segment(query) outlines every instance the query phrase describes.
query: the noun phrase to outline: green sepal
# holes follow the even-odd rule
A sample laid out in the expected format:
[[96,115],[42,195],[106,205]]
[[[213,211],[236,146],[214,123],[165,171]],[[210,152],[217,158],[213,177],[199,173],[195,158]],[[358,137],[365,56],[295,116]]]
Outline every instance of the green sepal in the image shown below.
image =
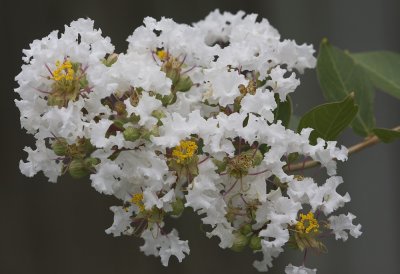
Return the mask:
[[249,242],[249,246],[251,249],[255,251],[260,250],[262,249],[261,240],[261,238],[254,234],[255,235],[252,235]]
[[236,252],[240,252],[244,250],[244,249],[247,245],[249,241],[249,238],[246,236],[238,232],[234,232],[233,234],[234,238],[233,244],[231,248],[230,249]]

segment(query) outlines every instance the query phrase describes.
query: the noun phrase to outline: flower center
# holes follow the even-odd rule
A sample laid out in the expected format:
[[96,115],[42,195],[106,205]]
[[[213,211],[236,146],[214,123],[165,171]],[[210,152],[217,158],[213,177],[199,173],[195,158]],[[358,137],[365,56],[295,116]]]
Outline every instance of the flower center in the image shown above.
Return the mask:
[[135,204],[139,209],[140,212],[143,212],[145,209],[145,207],[143,203],[143,194],[141,193],[137,193],[133,195],[131,199],[131,203]]
[[318,232],[319,230],[319,224],[317,220],[315,218],[313,213],[311,212],[307,213],[309,214],[300,214],[300,219],[296,224],[296,230],[301,233],[305,233],[307,234],[311,232]]
[[175,158],[177,163],[180,163],[184,161],[193,157],[193,156],[196,152],[198,147],[197,144],[193,141],[181,141],[179,145],[174,148],[172,152],[172,156]]
[[158,50],[157,49],[156,54],[160,60],[164,60],[167,59],[168,55],[168,53],[164,50]]
[[62,80],[71,81],[75,78],[74,77],[75,73],[72,67],[72,63],[68,60],[65,60],[62,64],[60,61],[56,61],[56,69],[52,72],[53,74],[53,79],[58,82],[59,81],[64,81]]

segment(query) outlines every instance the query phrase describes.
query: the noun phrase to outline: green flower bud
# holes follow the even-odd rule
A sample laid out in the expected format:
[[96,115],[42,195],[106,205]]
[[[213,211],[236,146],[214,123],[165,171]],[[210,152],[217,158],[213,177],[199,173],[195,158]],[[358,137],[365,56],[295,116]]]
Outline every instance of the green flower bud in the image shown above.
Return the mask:
[[133,127],[129,127],[125,129],[123,133],[124,139],[128,141],[135,141],[139,139],[141,135],[139,129]]
[[111,54],[106,58],[108,59],[103,60],[104,65],[108,66],[106,67],[111,67],[118,59],[118,54],[114,53],[112,54]]
[[261,238],[256,235],[253,235],[250,239],[249,246],[251,249],[256,250],[260,250],[262,248],[261,243]]
[[233,244],[231,248],[233,251],[238,252],[243,251],[244,249],[247,245],[249,241],[249,238],[242,234],[238,232],[234,232],[234,240]]
[[89,171],[83,160],[79,159],[73,159],[69,166],[69,171],[70,175],[74,178],[81,178],[87,176],[89,173]]
[[69,145],[68,145],[67,141],[63,138],[58,138],[52,143],[51,147],[55,154],[59,156],[64,156],[67,154]]
[[91,168],[96,165],[100,163],[100,160],[98,158],[88,157],[90,158],[86,158],[84,161],[84,165],[85,164],[87,168]]
[[159,110],[155,110],[152,112],[152,116],[158,119],[159,120],[162,118],[166,117],[163,111]]
[[252,226],[250,224],[247,224],[243,225],[240,229],[241,234],[246,235],[250,234],[253,230],[252,231]]
[[79,151],[84,154],[88,154],[92,153],[95,149],[95,147],[91,144],[89,139],[84,138],[80,138],[77,142],[78,148]]
[[178,198],[176,198],[176,201],[172,203],[172,209],[171,215],[174,217],[179,217],[182,213],[184,210],[184,204],[182,199]]
[[189,90],[193,85],[193,83],[189,76],[185,76],[187,77],[180,77],[179,80],[174,87],[175,92],[176,91],[185,92]]

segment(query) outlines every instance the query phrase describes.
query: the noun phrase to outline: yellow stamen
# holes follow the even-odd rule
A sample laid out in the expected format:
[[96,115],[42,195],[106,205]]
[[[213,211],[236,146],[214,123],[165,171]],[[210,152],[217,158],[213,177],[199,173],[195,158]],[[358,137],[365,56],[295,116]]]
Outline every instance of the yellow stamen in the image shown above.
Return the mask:
[[60,81],[66,79],[64,80],[70,81],[74,79],[74,75],[75,73],[73,69],[72,68],[72,64],[69,60],[65,60],[62,64],[60,61],[56,61],[56,69],[52,72],[53,74],[53,79],[56,81]]
[[318,232],[319,227],[319,223],[318,222],[315,218],[313,213],[311,212],[310,211],[307,215],[300,213],[300,219],[296,224],[296,230],[301,233],[307,233],[305,234],[312,232]]
[[137,193],[133,195],[131,199],[131,203],[135,204],[139,209],[140,212],[143,212],[145,209],[145,207],[143,203],[143,194],[141,193]]
[[186,160],[186,159],[190,159],[197,151],[198,146],[197,145],[194,141],[180,141],[180,144],[174,148],[172,152],[172,156],[175,158],[177,163],[180,163]]
[[168,55],[166,51],[164,50],[158,50],[156,53],[158,57],[160,60],[164,60],[166,59]]

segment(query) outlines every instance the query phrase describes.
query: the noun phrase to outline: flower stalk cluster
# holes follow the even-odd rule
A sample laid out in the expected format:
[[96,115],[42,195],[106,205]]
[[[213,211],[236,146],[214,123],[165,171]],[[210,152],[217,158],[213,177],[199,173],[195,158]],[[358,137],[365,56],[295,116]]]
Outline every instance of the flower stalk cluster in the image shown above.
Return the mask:
[[[310,144],[309,135],[313,129],[307,128],[298,133],[286,128],[278,118],[275,110],[300,84],[298,77],[304,70],[315,66],[314,48],[309,45],[299,45],[291,40],[282,40],[278,32],[264,19],[257,21],[257,15],[221,13],[217,9],[203,20],[192,25],[179,24],[163,17],[160,21],[147,17],[128,39],[129,45],[127,52],[116,54],[109,38],[102,36],[101,31],[93,28],[93,20],[82,19],[72,22],[63,33],[53,32],[43,39],[34,41],[24,53],[22,72],[16,77],[19,85],[16,91],[21,99],[15,101],[21,113],[21,126],[36,139],[36,148],[26,147],[27,160],[20,163],[21,172],[30,177],[41,171],[52,183],[67,172],[74,178],[88,177],[94,189],[101,193],[114,196],[121,200],[121,204],[110,208],[114,213],[114,222],[105,232],[114,236],[127,235],[143,238],[145,244],[139,248],[146,254],[160,257],[163,265],[167,265],[171,255],[181,261],[190,252],[188,241],[179,239],[177,229],[167,230],[164,225],[166,218],[177,218],[189,207],[199,214],[207,229],[206,236],[220,238],[219,246],[239,252],[247,248],[263,255],[263,260],[253,262],[258,271],[266,271],[272,266],[272,262],[288,245],[302,252],[308,249],[325,250],[320,234],[327,232],[338,239],[347,240],[348,234],[358,238],[361,226],[353,224],[354,214],[334,215],[334,211],[350,201],[349,194],[341,195],[335,189],[344,181],[336,173],[336,161],[347,160],[347,148],[337,147],[335,142],[318,139],[317,144]],[[317,161],[327,171],[327,181],[317,183],[312,177],[303,177],[288,169],[290,155],[298,155]],[[288,265],[285,273],[316,273],[313,269]]]

